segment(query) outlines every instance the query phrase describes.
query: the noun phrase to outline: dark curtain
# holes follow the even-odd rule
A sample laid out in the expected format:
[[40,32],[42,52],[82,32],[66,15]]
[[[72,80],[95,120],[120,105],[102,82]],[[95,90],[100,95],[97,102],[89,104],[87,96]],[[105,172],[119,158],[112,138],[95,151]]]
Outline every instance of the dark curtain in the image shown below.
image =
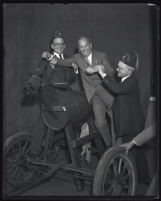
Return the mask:
[[93,43],[93,49],[100,51],[104,51],[107,55],[111,65],[115,68],[119,58],[128,50],[136,51],[139,55],[139,65],[138,76],[141,94],[141,101],[145,116],[147,109],[151,92],[151,87],[153,76],[153,72],[156,67],[154,60],[155,50],[154,39],[155,27],[153,26],[155,18],[154,11],[156,6],[150,6],[147,4],[3,4],[3,107],[4,137],[8,136],[15,132],[22,130],[29,130],[33,128],[39,112],[39,108],[38,104],[28,105],[22,105],[22,101],[23,95],[22,91],[31,71],[38,67],[42,51],[49,50],[49,44],[52,34],[55,30],[59,30],[63,32],[66,38],[67,43],[66,52],[69,56],[73,54],[77,44],[78,37],[85,35],[90,37]]

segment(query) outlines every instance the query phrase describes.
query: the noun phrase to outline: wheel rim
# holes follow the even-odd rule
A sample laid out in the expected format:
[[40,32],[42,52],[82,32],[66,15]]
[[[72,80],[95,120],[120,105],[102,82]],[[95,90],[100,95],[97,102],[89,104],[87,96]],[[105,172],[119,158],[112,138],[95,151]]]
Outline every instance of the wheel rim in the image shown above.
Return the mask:
[[134,188],[135,188],[134,184],[135,176],[132,163],[131,162],[128,158],[128,157],[121,154],[119,155],[117,155],[109,164],[106,169],[104,177],[103,186],[103,194],[106,195],[114,196],[132,195],[134,194]]
[[35,177],[37,173],[36,174],[36,170],[34,166],[28,162],[27,157],[27,155],[29,152],[30,151],[31,139],[24,137],[20,138],[15,140],[15,142],[11,143],[8,147],[4,157],[5,163],[4,161],[5,178],[9,184],[16,185],[16,186],[24,184],[32,181]]

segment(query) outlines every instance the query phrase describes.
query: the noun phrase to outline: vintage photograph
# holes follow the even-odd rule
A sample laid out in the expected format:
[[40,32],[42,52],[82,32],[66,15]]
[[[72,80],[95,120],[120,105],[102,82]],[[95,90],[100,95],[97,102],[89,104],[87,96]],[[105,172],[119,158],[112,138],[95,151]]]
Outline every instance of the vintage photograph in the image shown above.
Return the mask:
[[73,196],[80,199],[84,196],[91,199],[97,197],[106,199],[120,197],[159,197],[159,130],[158,126],[159,94],[159,5],[146,3],[72,3],[2,3],[3,63],[3,150],[3,180],[2,193],[4,199],[25,198],[25,200],[41,197],[47,200],[50,196],[53,200]]

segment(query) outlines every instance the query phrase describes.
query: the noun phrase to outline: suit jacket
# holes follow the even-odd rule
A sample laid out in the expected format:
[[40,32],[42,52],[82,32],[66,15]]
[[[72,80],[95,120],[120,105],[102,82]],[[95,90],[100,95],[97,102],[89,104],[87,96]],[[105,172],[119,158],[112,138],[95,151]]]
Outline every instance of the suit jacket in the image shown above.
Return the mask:
[[137,80],[134,74],[131,75],[131,76],[126,79],[121,83],[117,83],[116,81],[112,79],[107,76],[103,79],[103,85],[115,95],[114,105],[113,106],[114,120],[116,132],[117,136],[122,137],[120,136],[131,135],[135,135],[140,132],[144,129],[144,119],[143,112],[141,107],[139,91],[139,88]]
[[[72,63],[76,63],[78,66],[80,70],[82,81],[86,95],[88,101],[90,102],[97,89],[103,93],[106,93],[106,96],[108,93],[109,101],[109,102],[113,102],[113,96],[101,86],[101,79],[99,75],[97,73],[93,75],[89,75],[85,73],[86,69],[89,65],[82,54],[78,53],[79,54],[76,54],[71,58],[63,60],[58,59],[58,65],[69,66],[73,65],[72,64]],[[102,52],[92,51],[92,64],[93,66],[99,64],[104,66],[105,68],[106,73],[110,76],[112,76],[113,72],[113,70],[110,65],[106,57],[105,53]]]
[[[46,62],[48,61],[42,59],[42,60],[39,66],[36,70],[36,74],[42,77],[42,81],[43,80],[49,83],[66,83],[70,84],[74,82],[76,78],[76,74],[74,72],[73,68],[67,68],[62,66],[56,65],[55,65],[53,69],[49,62]],[[65,54],[64,57],[66,58]]]

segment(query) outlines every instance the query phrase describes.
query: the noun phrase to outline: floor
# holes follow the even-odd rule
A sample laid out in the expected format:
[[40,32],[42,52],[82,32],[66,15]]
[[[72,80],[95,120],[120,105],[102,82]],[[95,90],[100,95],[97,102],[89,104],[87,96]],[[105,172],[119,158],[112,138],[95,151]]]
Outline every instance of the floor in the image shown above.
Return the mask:
[[[68,177],[63,177],[62,179],[62,176],[57,174],[56,176],[55,174],[55,178],[51,178],[50,180],[43,183],[19,195],[24,196],[90,196],[91,194],[92,187],[90,184],[86,184],[84,190],[80,192],[78,192],[75,188],[75,186],[72,179]],[[136,195],[140,196],[145,194],[147,187],[146,185],[142,184],[138,184],[138,187]]]
[[[62,175],[61,172],[57,172],[51,177],[50,177],[44,181],[34,186],[29,189],[24,190],[26,191],[21,191],[16,193],[16,196],[20,197],[23,196],[27,197],[30,196],[88,196],[92,195],[92,182],[86,181],[84,186],[84,190],[80,191],[77,191],[73,181],[73,178],[70,176]],[[147,187],[146,185],[142,184],[138,184],[137,189],[136,195],[144,195],[146,191]],[[94,159],[91,164],[90,167],[92,170],[95,166],[96,168],[97,163],[96,159]],[[85,163],[84,162],[84,166],[88,167],[90,166]],[[63,158],[63,153],[61,155]]]

